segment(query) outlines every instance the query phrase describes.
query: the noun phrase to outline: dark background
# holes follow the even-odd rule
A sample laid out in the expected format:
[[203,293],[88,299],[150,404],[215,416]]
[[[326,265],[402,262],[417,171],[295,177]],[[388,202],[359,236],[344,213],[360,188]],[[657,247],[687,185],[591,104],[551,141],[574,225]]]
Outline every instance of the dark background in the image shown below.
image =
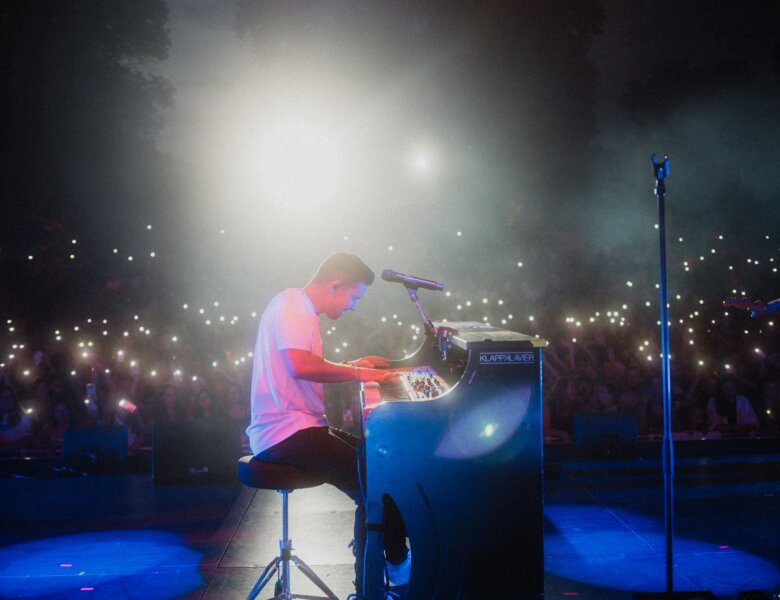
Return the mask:
[[[229,300],[238,310],[259,309],[279,287],[302,285],[324,255],[339,248],[357,251],[377,270],[389,268],[444,280],[451,289],[501,291],[510,279],[528,313],[539,305],[564,311],[614,301],[613,289],[632,279],[648,297],[656,293],[657,222],[650,154],[670,154],[672,169],[668,184],[670,261],[678,267],[715,249],[762,261],[762,268],[742,277],[720,270],[707,275],[700,291],[720,298],[738,286],[749,294],[776,297],[780,284],[767,259],[777,253],[780,177],[775,161],[779,155],[780,5],[773,2],[430,2],[124,2],[19,0],[0,5],[2,118],[0,253],[2,313],[50,324],[93,311],[135,310],[139,305],[166,307]],[[283,108],[326,119],[350,154],[327,195],[308,205],[282,185],[278,192],[263,186],[263,156],[245,139],[227,150],[214,140],[227,129],[261,139]],[[426,182],[410,172],[402,157],[418,133],[432,141],[438,155],[437,172]],[[407,308],[404,291],[385,287],[369,307],[378,313],[385,302]],[[305,179],[311,167],[328,159],[327,150],[312,150],[288,177]],[[239,88],[234,105],[210,100]],[[675,270],[671,282],[680,289],[688,285]]]

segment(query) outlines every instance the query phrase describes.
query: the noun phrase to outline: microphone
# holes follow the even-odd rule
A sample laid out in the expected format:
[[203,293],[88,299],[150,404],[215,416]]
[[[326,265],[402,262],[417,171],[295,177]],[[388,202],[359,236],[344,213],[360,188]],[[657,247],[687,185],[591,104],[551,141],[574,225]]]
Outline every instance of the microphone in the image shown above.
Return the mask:
[[440,291],[444,289],[444,284],[434,281],[410,275],[399,273],[389,269],[385,269],[382,273],[382,279],[389,282],[394,282],[401,283],[408,288],[415,289],[422,288],[436,291]]

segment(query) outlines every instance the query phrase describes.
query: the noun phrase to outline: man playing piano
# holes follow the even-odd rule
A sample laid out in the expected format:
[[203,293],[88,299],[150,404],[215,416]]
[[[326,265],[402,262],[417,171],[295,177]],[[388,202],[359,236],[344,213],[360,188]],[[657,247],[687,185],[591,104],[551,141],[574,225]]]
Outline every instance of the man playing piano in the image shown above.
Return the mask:
[[[251,393],[251,420],[247,432],[253,454],[261,460],[296,465],[318,476],[347,494],[356,504],[354,531],[357,588],[360,593],[363,570],[363,552],[365,544],[365,511],[358,472],[357,447],[359,438],[328,426],[323,400],[323,384],[349,381],[362,382],[398,382],[397,373],[382,369],[390,364],[384,357],[372,356],[341,364],[323,359],[318,316],[324,314],[331,319],[338,319],[346,312],[354,309],[374,279],[374,272],[355,254],[339,252],[326,257],[306,287],[286,289],[275,296],[267,306],[260,321],[254,353]],[[390,571],[394,563],[402,563],[408,568],[409,559],[402,524],[393,525],[391,515],[384,538]]]

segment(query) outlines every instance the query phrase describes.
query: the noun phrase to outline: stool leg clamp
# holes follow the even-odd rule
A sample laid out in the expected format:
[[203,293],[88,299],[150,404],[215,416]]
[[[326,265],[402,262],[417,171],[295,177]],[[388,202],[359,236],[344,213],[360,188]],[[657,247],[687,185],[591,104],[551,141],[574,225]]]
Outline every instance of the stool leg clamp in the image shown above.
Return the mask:
[[[278,572],[279,576],[275,586],[273,600],[291,600],[295,599],[310,600],[338,600],[338,598],[304,561],[293,554],[292,542],[288,535],[288,494],[293,490],[277,490],[282,496],[282,537],[280,541],[280,554],[267,565],[246,600],[254,600],[260,592],[272,579]],[[316,596],[292,594],[290,590],[290,561],[323,592],[326,596]]]

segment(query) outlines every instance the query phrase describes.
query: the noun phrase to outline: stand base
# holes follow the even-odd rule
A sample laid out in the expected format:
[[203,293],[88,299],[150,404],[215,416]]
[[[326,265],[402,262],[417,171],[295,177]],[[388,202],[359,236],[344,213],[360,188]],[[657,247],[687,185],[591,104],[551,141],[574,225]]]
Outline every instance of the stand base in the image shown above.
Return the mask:
[[289,561],[293,562],[299,570],[327,596],[316,596],[295,594],[291,594],[289,578],[282,577],[276,584],[273,600],[291,600],[295,599],[308,600],[337,600],[339,599],[305,562],[292,554],[288,560],[284,560],[277,555],[266,567],[247,598],[247,600],[253,600],[281,569],[282,574],[289,573]]
[[704,590],[702,591],[689,591],[667,592],[653,592],[651,593],[637,592],[632,593],[633,600],[716,600],[712,592]]

